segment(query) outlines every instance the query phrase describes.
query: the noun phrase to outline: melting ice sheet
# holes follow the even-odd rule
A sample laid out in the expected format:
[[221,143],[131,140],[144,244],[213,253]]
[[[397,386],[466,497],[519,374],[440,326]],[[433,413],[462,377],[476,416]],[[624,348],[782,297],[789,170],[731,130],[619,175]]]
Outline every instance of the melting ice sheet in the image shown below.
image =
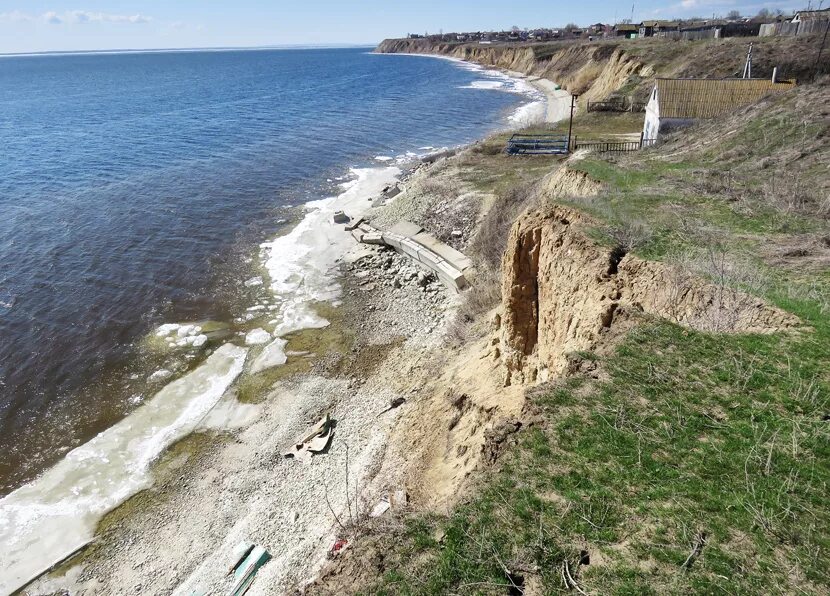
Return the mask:
[[306,203],[308,211],[300,223],[289,233],[263,245],[272,291],[282,302],[279,322],[273,336],[281,337],[297,330],[325,327],[328,323],[313,311],[314,302],[336,299],[339,295],[340,286],[330,272],[336,262],[355,242],[349,233],[345,233],[342,225],[333,224],[332,219],[335,211],[341,210],[353,218],[362,216],[370,206],[368,199],[376,197],[388,185],[394,182],[401,172],[397,167],[353,169],[352,174],[357,178],[343,184],[344,192],[338,196]]
[[144,405],[120,422],[71,452],[60,462],[32,482],[14,491],[0,501],[0,594],[10,593],[93,538],[96,523],[105,513],[150,484],[149,465],[171,444],[189,434],[219,400],[243,369],[248,350],[231,344],[225,344],[217,350],[196,370],[166,386]]

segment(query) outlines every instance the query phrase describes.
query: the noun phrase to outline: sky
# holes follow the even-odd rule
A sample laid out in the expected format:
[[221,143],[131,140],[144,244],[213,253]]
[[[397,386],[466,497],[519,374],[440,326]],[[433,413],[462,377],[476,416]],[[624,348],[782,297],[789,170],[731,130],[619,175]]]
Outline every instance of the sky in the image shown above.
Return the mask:
[[[506,29],[513,27],[556,27],[571,22],[581,25],[619,20],[632,17],[632,3],[609,0],[575,2],[554,0],[172,0],[0,0],[0,53],[23,53],[30,52],[211,47],[248,47],[282,45],[321,45],[374,44],[387,37],[401,37],[409,33]],[[808,0],[783,0],[776,2],[760,0],[637,0],[633,6],[634,20],[658,18],[723,15],[732,10],[754,15],[762,8],[793,10],[804,8]]]

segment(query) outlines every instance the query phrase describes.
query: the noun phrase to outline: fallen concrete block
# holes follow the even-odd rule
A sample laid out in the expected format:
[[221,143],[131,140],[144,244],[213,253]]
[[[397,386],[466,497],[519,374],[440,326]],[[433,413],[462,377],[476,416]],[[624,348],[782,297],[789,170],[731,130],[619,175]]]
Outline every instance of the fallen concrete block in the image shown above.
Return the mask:
[[423,247],[418,253],[418,257],[419,261],[431,269],[435,270],[438,266],[443,260],[440,256],[433,252]]
[[456,291],[460,291],[466,288],[468,285],[466,278],[462,272],[453,267],[448,263],[446,261],[439,263],[435,271],[441,281],[450,289]]
[[458,270],[462,271],[472,266],[473,264],[470,258],[448,245],[442,242],[430,234],[425,232],[421,232],[411,238],[419,244],[432,251],[440,256]]
[[405,237],[400,240],[400,251],[401,251],[408,256],[417,261],[421,261],[419,254],[423,249],[419,244],[408,238]]
[[401,242],[403,239],[400,235],[388,232],[383,232],[382,235],[384,242],[388,245],[400,251],[401,246]]
[[366,244],[381,245],[385,245],[385,243],[382,234],[375,232],[363,234],[362,242]]
[[344,224],[350,222],[350,217],[346,215],[343,211],[336,211],[333,216],[333,222],[336,224]]
[[362,244],[365,233],[360,230],[356,229],[352,229],[354,230],[351,230],[351,234],[355,239],[358,242]]

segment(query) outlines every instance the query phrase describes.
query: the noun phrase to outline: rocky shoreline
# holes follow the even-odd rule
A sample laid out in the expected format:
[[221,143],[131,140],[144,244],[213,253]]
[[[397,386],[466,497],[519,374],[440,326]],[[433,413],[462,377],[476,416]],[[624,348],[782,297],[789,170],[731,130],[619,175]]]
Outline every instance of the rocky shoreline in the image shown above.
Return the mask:
[[[361,513],[391,487],[389,476],[375,477],[394,438],[392,431],[396,420],[418,394],[428,375],[421,363],[441,343],[458,299],[432,274],[391,249],[357,244],[340,259],[338,280],[343,289],[337,308],[325,313],[332,323],[325,329],[304,331],[289,337],[286,354],[309,363],[306,371],[290,368],[255,404],[243,404],[229,394],[218,407],[240,423],[234,429],[205,428],[170,448],[153,469],[155,483],[112,512],[101,523],[93,545],[26,589],[24,594],[171,593],[190,594],[192,590],[220,593],[229,581],[224,575],[225,559],[241,539],[265,545],[274,558],[258,574],[249,594],[285,593],[312,580],[340,532],[341,517],[360,507]],[[326,413],[335,421],[334,436],[326,453],[314,457],[308,466],[281,456],[293,438]],[[315,346],[314,359],[304,352],[307,345]],[[409,176],[427,176],[425,166]]]

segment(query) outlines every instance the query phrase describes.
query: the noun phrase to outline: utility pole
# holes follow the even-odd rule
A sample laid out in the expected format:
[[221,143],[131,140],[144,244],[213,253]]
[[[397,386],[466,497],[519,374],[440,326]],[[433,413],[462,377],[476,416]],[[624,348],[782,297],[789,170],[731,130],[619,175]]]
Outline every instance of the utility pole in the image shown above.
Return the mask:
[[568,136],[568,153],[572,152],[571,151],[571,143],[573,123],[573,116],[575,107],[575,103],[578,97],[578,95],[573,94],[572,98],[570,110],[569,129]]

